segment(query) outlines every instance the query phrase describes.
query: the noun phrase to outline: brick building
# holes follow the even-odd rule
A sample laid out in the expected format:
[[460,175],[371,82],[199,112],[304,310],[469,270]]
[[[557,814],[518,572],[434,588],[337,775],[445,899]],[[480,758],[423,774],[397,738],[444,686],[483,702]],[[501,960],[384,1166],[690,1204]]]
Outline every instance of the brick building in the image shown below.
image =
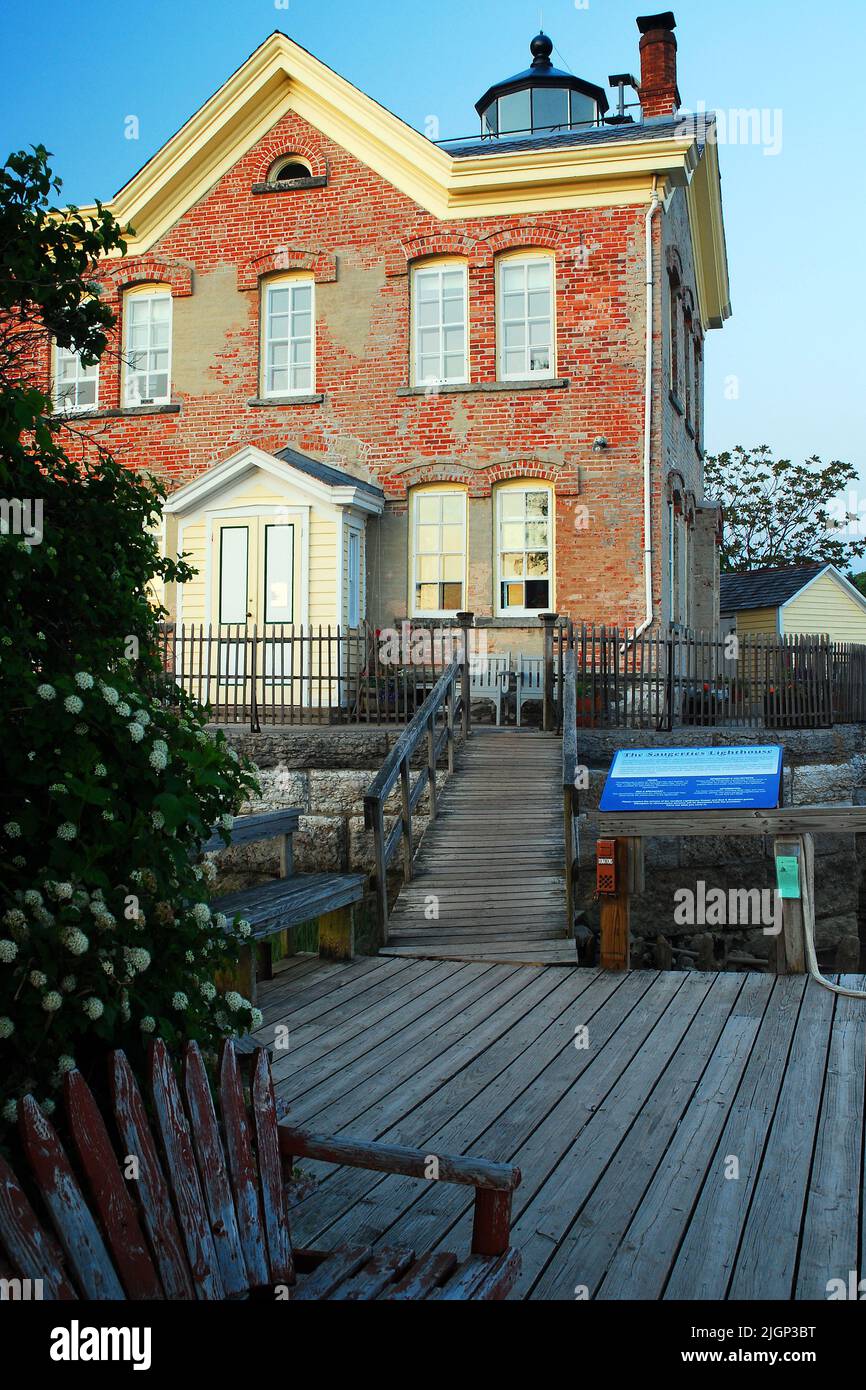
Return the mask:
[[165,602],[181,622],[391,624],[400,618],[474,611],[495,646],[530,646],[541,610],[636,627],[670,621],[709,627],[718,616],[717,509],[702,495],[703,340],[729,313],[719,171],[712,118],[679,116],[674,16],[640,18],[640,78],[612,78],[619,112],[611,116],[605,89],[554,69],[546,35],[532,40],[530,68],[484,93],[480,137],[437,144],[412,129],[280,33],[273,34],[114,198],[110,210],[133,229],[126,258],[106,261],[101,286],[117,311],[117,337],[99,367],[85,372],[72,354],[53,352],[51,367],[57,401],[131,466],[153,470],[168,482],[164,545],[190,554],[199,577]]

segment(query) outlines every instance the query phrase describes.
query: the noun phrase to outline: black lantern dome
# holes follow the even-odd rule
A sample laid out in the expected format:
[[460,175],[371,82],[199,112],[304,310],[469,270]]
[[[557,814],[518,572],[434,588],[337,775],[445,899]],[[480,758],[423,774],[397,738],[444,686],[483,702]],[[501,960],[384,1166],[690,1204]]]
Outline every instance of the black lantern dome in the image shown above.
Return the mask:
[[541,31],[531,42],[532,64],[528,69],[490,87],[475,105],[482,121],[482,134],[488,137],[551,133],[583,126],[600,124],[609,104],[604,89],[553,67],[551,60],[553,41]]

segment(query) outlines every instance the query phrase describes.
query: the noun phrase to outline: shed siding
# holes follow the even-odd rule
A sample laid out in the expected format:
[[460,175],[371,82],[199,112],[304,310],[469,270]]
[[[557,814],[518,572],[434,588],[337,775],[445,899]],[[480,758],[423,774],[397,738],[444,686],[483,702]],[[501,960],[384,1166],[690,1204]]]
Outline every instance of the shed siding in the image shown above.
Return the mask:
[[823,575],[798,594],[781,612],[784,634],[827,634],[832,641],[866,643],[866,608],[847,592],[835,576],[829,573]]

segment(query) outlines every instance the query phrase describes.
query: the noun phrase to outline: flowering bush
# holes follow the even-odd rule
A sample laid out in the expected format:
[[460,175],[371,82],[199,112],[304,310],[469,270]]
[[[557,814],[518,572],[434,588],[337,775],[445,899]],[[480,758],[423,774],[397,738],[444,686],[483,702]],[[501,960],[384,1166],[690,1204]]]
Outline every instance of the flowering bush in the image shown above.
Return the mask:
[[77,437],[32,382],[26,355],[32,319],[94,360],[104,348],[108,314],[83,275],[97,252],[122,247],[118,228],[102,210],[87,235],[45,212],[45,152],[16,157],[0,174],[0,236],[13,270],[0,284],[0,497],[39,501],[42,519],[38,534],[0,525],[0,708],[3,718],[0,794],[0,1128],[14,1120],[19,1096],[31,1090],[49,1113],[66,1070],[89,1067],[107,1045],[122,1047],[140,1061],[147,1037],[157,1033],[173,1044],[191,1037],[212,1050],[222,1037],[256,1025],[261,1018],[235,990],[221,993],[214,980],[235,961],[249,925],[228,922],[208,908],[209,868],[196,862],[214,823],[227,828],[255,781],[219,735],[205,728],[205,713],[167,684],[158,655],[154,580],[181,584],[191,573],[185,563],[161,558],[154,539],[163,492],[157,483],[124,469],[99,446]]

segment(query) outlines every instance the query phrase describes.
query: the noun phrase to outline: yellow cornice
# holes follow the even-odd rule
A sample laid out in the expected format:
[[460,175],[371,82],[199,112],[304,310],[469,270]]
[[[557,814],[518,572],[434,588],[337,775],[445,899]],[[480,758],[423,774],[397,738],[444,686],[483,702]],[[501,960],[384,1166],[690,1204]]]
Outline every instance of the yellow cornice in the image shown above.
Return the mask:
[[[121,224],[134,227],[128,254],[144,253],[288,111],[293,111],[441,221],[475,216],[557,211],[575,207],[612,206],[649,201],[655,178],[663,189],[699,183],[702,165],[693,136],[626,141],[519,151],[504,150],[456,160],[281,33],[273,33],[107,205]],[[699,198],[690,197],[690,216],[708,255],[724,252],[723,235],[713,222],[711,191],[701,186]],[[703,273],[708,287],[725,271],[708,264]]]

